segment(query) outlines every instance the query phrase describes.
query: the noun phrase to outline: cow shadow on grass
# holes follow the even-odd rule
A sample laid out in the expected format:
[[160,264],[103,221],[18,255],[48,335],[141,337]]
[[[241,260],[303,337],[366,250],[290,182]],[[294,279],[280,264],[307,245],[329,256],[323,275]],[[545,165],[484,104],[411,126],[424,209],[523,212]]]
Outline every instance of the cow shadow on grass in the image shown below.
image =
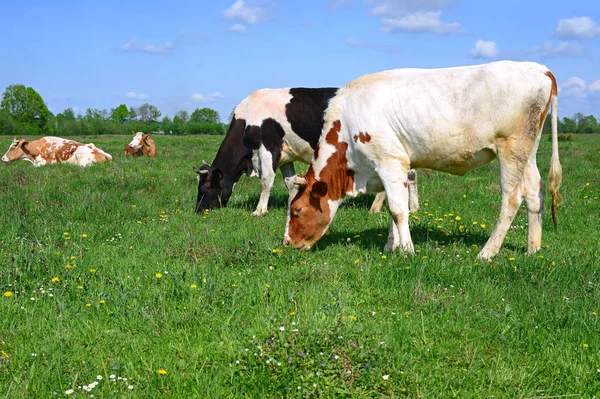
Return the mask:
[[[365,249],[373,250],[374,249],[382,251],[387,243],[387,240],[389,228],[373,228],[362,230],[358,225],[356,231],[350,232],[339,232],[333,231],[329,234],[324,236],[315,246],[315,250],[326,250],[329,246],[339,245],[340,243],[351,242]],[[447,233],[440,231],[430,231],[426,226],[411,226],[410,230],[413,243],[418,246],[433,242],[447,247],[457,243],[462,243],[466,246],[476,245],[478,250],[482,248],[489,238],[489,233],[473,233],[457,234]],[[524,253],[525,249],[505,242],[502,247],[512,251]]]
[[[368,212],[375,198],[375,194],[365,194],[352,198],[348,197],[342,202],[341,209],[346,208],[363,208]],[[275,191],[271,193],[268,204],[268,209],[287,209],[288,205],[288,196],[287,192],[279,191]],[[232,208],[241,209],[250,209],[254,210],[260,199],[260,193],[248,195],[243,201],[230,202]],[[387,204],[385,202],[382,208],[382,212],[385,212]]]

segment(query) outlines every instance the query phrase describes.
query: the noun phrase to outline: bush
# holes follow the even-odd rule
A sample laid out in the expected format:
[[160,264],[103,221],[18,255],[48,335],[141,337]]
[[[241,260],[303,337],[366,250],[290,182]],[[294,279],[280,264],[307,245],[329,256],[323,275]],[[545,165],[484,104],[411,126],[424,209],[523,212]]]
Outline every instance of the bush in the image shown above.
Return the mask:
[[218,135],[222,135],[226,132],[222,124],[218,123],[198,122],[193,122],[191,121],[186,124],[185,129],[185,134],[195,134]]

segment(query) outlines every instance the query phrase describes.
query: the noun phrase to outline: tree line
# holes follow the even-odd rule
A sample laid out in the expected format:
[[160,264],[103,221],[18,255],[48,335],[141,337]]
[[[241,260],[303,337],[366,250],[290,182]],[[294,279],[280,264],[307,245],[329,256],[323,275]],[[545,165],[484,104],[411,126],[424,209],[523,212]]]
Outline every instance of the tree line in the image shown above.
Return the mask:
[[[131,107],[121,104],[109,111],[89,108],[82,114],[76,114],[70,107],[55,115],[50,112],[42,98],[33,88],[15,84],[7,87],[3,94],[0,106],[0,134],[17,136],[42,134],[63,136],[78,135],[127,134],[134,132],[163,132],[167,134],[225,134],[226,126],[221,123],[219,113],[209,108],[196,109],[190,114],[184,110],[177,112],[173,118],[167,116],[161,117],[162,113],[155,105],[145,104],[138,107]],[[558,132],[564,134],[587,134],[600,132],[600,125],[594,116],[577,113],[571,118],[559,118]],[[544,124],[543,133],[551,134],[551,118],[547,117]]]
[[82,114],[77,114],[70,107],[55,115],[50,112],[42,98],[33,88],[17,84],[8,86],[3,94],[0,106],[0,134],[16,136],[33,135],[54,135],[59,136],[82,135],[129,134],[140,131],[147,133],[154,132],[162,132],[166,134],[205,134],[216,135],[225,133],[226,126],[221,123],[219,113],[213,109],[207,108],[196,109],[191,114],[184,110],[178,111],[172,119],[168,115],[161,118],[162,112],[155,106],[147,103],[137,107],[128,107],[123,103],[109,111],[89,108]]

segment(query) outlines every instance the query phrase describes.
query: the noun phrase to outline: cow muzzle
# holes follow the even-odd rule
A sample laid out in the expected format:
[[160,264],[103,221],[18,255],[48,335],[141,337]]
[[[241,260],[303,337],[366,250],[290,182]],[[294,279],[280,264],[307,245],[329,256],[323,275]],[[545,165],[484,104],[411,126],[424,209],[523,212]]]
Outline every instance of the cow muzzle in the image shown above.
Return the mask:
[[9,159],[5,156],[4,156],[1,158],[2,162],[7,163],[9,162]]

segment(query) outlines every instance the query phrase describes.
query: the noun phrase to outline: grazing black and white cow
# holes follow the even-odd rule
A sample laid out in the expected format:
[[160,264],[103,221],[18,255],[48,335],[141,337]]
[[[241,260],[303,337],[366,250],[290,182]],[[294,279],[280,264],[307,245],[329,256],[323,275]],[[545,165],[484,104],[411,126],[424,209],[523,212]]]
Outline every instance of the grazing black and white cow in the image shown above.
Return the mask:
[[[260,216],[267,213],[268,201],[278,166],[284,178],[295,175],[293,162],[298,161],[309,164],[322,131],[324,112],[330,101],[337,93],[338,88],[286,88],[284,89],[262,89],[254,92],[243,100],[236,108],[227,134],[218,151],[212,165],[204,163],[201,168],[195,170],[199,179],[196,212],[226,206],[232,193],[233,187],[242,175],[259,176],[262,189],[259,202],[253,215]],[[411,210],[415,210],[419,207],[415,179],[411,183]],[[371,208],[372,212],[379,212],[385,197],[385,191],[377,195]]]

